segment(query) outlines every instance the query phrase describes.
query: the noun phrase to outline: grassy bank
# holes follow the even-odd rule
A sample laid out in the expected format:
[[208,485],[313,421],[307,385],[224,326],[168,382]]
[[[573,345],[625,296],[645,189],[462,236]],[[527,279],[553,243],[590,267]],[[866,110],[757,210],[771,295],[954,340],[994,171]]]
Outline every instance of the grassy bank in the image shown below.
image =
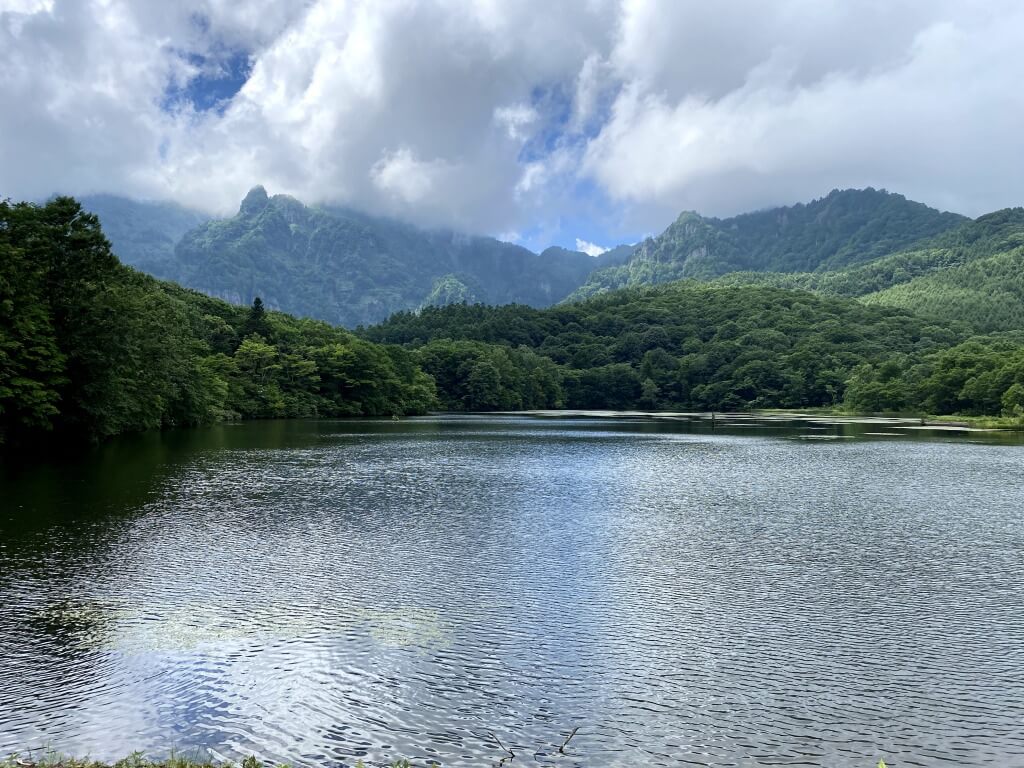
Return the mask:
[[950,416],[925,416],[926,424],[948,425],[958,424],[977,429],[994,429],[1020,431],[1024,431],[1024,416],[965,416],[954,415]]
[[899,412],[883,412],[869,413],[847,410],[840,407],[820,407],[795,410],[785,409],[759,409],[751,413],[755,415],[762,414],[775,417],[784,416],[802,417],[811,416],[844,419],[868,419],[887,418],[900,419],[916,422],[926,426],[959,426],[976,429],[993,429],[1019,431],[1024,431],[1024,415],[1008,416],[973,416],[956,414],[948,415],[939,415]]

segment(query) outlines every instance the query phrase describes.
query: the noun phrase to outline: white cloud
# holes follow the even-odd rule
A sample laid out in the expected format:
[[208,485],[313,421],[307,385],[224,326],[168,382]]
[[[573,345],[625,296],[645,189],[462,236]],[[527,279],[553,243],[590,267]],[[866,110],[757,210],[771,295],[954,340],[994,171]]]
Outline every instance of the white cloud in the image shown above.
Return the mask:
[[52,11],[54,4],[54,0],[0,0],[0,14],[5,13],[27,15],[43,12],[48,13]]
[[577,131],[584,131],[597,115],[602,99],[608,97],[617,84],[611,73],[608,63],[596,54],[591,54],[582,63],[576,79],[572,128]]
[[585,253],[590,256],[596,257],[608,251],[609,249],[595,244],[579,238],[576,238],[576,250]]
[[[719,215],[815,197],[837,186],[882,186],[939,206],[974,214],[1024,201],[1024,178],[1010,159],[1024,155],[1024,49],[1024,8],[1012,0],[967,4],[946,0],[899,0],[851,4],[813,0],[736,0],[715,4],[630,0],[472,0],[294,0],[181,0],[0,0],[0,163],[0,195],[22,198],[99,191],[168,198],[220,212],[230,211],[255,182],[311,202],[335,201],[428,223],[486,231],[557,231],[562,220],[599,219],[601,239],[659,228],[685,207]],[[168,108],[166,94],[210,73],[230,51],[248,55],[253,66],[247,83],[220,111],[198,111],[186,103]]]
[[381,190],[396,196],[406,203],[420,203],[434,190],[434,180],[439,173],[443,171],[443,166],[435,162],[427,162],[417,159],[409,148],[404,147],[388,154],[375,164],[371,170],[371,175],[376,186]]
[[[1024,28],[1024,10],[1005,4],[1002,13],[950,20],[940,14],[917,13],[918,26],[899,25],[903,38],[891,30],[878,48],[866,48],[857,59],[845,38],[836,37],[839,48],[829,53],[809,45],[795,49],[779,37],[764,47],[760,60],[728,82],[718,77],[673,99],[668,90],[649,87],[660,70],[650,73],[653,43],[634,44],[644,54],[638,63],[623,53],[621,67],[639,72],[617,96],[609,120],[588,147],[583,170],[620,199],[729,213],[779,202],[804,199],[837,186],[883,186],[935,204],[975,213],[1022,200],[1024,188],[994,168],[1003,152],[1016,156],[1024,149],[1024,137],[1011,128],[1024,117],[1024,94],[1012,85],[1024,76],[1019,37]],[[635,47],[627,32],[618,50]],[[879,27],[889,17],[888,10],[878,14]]]
[[526,104],[517,104],[510,106],[500,107],[494,110],[494,119],[496,123],[504,128],[510,138],[517,141],[525,139],[528,135],[527,128],[538,121],[539,115],[536,109]]

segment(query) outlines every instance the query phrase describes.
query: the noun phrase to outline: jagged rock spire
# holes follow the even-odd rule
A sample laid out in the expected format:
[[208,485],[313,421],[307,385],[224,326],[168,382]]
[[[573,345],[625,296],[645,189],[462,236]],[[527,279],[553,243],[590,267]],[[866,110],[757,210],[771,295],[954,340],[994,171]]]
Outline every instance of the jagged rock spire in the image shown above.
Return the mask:
[[269,201],[269,197],[265,189],[262,185],[255,185],[247,194],[240,206],[239,213],[243,215],[255,215],[264,209]]

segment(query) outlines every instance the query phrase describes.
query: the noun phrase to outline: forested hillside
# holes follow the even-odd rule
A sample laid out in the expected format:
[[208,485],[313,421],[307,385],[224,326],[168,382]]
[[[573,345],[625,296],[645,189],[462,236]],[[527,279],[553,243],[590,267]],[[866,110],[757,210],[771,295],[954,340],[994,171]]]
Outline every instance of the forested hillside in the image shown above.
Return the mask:
[[814,202],[740,215],[729,219],[705,218],[694,212],[685,212],[659,236],[644,241],[625,264],[596,271],[572,297],[580,298],[627,286],[664,283],[684,278],[708,280],[732,272],[796,272],[832,270],[863,263],[902,249],[915,242],[955,227],[968,220],[956,214],[942,213],[900,195],[869,189],[835,191]]
[[714,281],[722,285],[763,285],[808,290],[829,295],[860,297],[867,303],[907,308],[940,320],[965,322],[979,332],[1024,328],[1024,208],[1001,210],[967,222],[952,230],[908,249],[859,266],[828,272],[786,274],[745,272],[728,275]]
[[632,408],[718,410],[776,407],[797,408],[843,405],[853,410],[982,415],[1024,414],[1024,333],[972,337],[967,323],[934,321],[900,309],[866,305],[853,300],[761,286],[722,286],[681,282],[659,287],[620,290],[584,301],[543,310],[521,307],[452,306],[396,315],[384,324],[364,331],[370,340],[403,344],[414,350],[421,365],[437,379],[442,398],[451,407],[478,410],[513,407],[515,385],[507,386],[500,364],[489,375],[490,389],[466,388],[456,366],[473,354],[480,360],[492,344],[505,348],[503,354],[520,356],[534,370],[544,369],[537,356],[556,364],[562,387],[546,398],[574,408]]
[[896,307],[905,307],[921,314],[941,319],[966,321],[977,330],[983,332],[1024,328],[1024,248],[1012,252],[976,261],[912,280],[863,297],[865,303]]
[[0,442],[19,445],[52,434],[79,439],[98,439],[123,432],[164,426],[200,424],[222,418],[416,413],[435,406],[434,385],[405,350],[371,344],[324,323],[265,312],[260,302],[241,308],[155,279],[120,265],[93,214],[85,213],[73,198],[57,198],[42,206],[0,202]]

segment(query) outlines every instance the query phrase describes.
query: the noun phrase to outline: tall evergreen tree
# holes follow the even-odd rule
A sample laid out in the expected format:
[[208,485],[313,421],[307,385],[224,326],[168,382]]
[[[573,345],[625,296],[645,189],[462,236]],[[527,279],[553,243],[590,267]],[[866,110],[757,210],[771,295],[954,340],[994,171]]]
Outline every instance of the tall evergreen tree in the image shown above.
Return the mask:
[[254,299],[242,329],[241,337],[245,338],[255,334],[260,336],[266,341],[272,341],[272,332],[267,319],[265,307],[261,298],[257,295]]

